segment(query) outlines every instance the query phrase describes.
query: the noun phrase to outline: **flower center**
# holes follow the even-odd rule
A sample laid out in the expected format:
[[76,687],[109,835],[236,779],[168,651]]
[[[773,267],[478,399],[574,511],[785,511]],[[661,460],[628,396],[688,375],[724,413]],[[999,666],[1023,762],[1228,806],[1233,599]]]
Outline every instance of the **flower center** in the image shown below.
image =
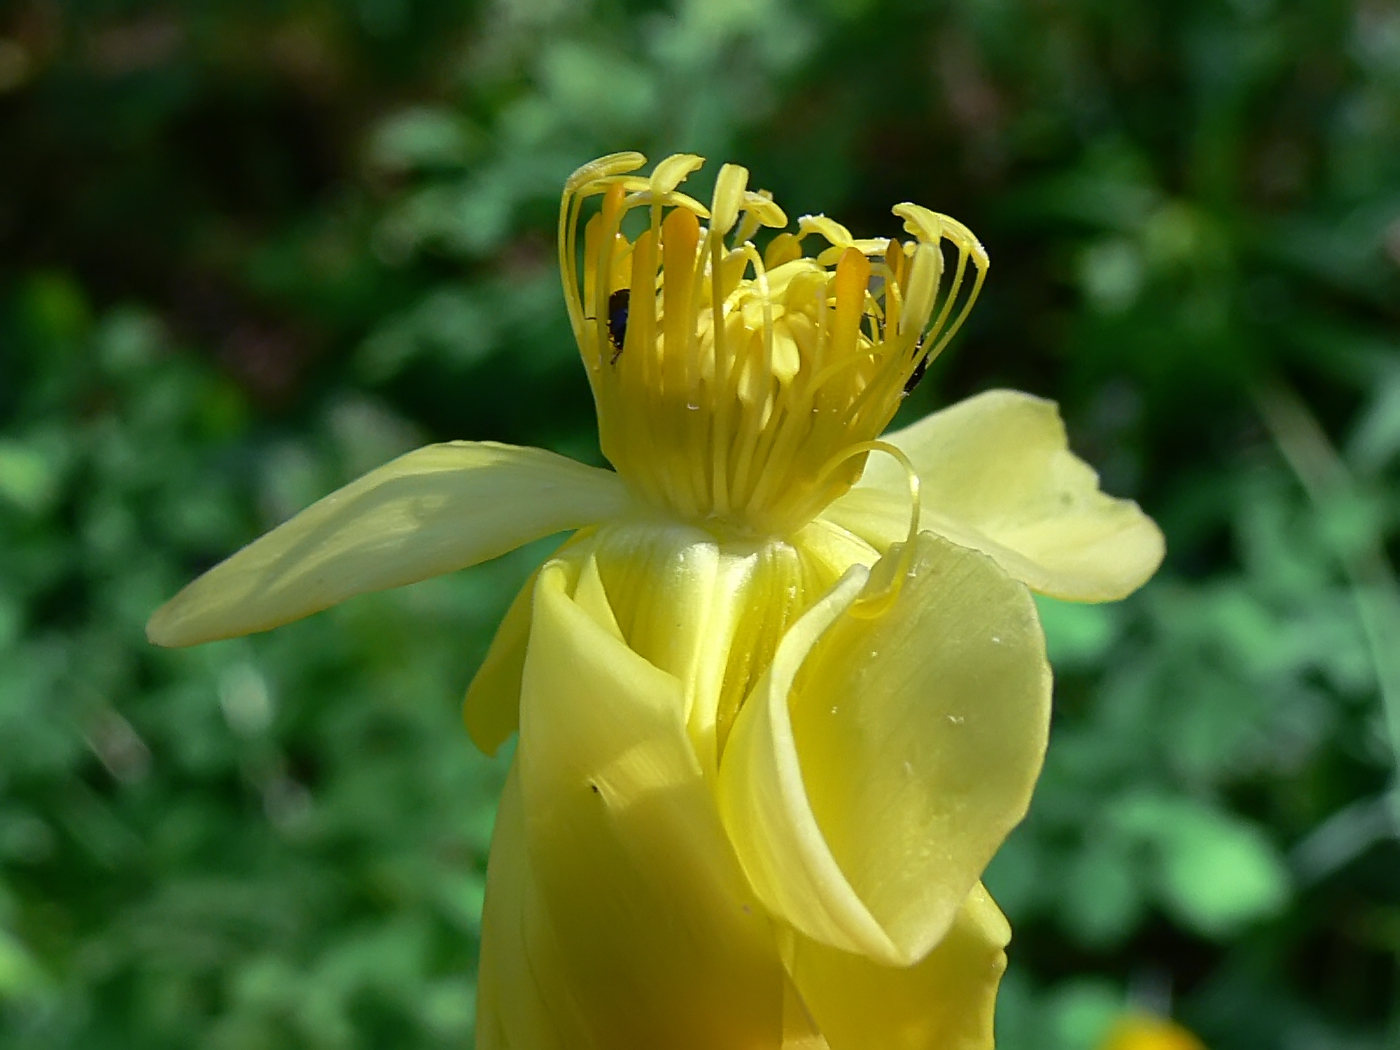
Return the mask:
[[801,545],[768,539],[718,541],[708,530],[682,524],[641,519],[610,522],[568,553],[580,576],[576,590],[587,590],[589,573],[595,572],[606,601],[592,606],[605,609],[627,647],[676,677],[683,690],[685,722],[698,759],[709,775],[715,773],[732,722],[792,622],[835,582],[844,566],[834,566]]
[[[704,160],[691,155],[674,155],[657,164],[649,178],[630,174],[646,162],[639,153],[605,156],[579,169],[567,182],[561,207],[559,248],[569,312],[595,398],[602,450],[612,464],[646,499],[682,520],[741,535],[789,536],[860,478],[868,443],[884,429],[929,360],[941,351],[968,313],[987,270],[987,255],[971,232],[954,220],[908,203],[893,208],[913,240],[860,239],[824,216],[803,217],[796,233],[777,233],[761,253],[751,238],[763,227],[781,229],[788,219],[768,194],[747,190],[747,170],[727,164],[719,172],[710,209],[676,189]],[[602,198],[584,227],[583,244],[577,238],[585,200]],[[802,241],[813,234],[828,242],[816,256],[804,255]],[[956,249],[956,266],[945,283],[944,240]],[[970,260],[977,274],[955,314]]]

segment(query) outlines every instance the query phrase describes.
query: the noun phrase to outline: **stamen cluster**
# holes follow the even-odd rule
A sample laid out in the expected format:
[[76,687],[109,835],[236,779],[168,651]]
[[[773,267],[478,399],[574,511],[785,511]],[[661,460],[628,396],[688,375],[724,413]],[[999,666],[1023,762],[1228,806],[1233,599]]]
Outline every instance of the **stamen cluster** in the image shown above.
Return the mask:
[[[887,426],[907,390],[954,334],[973,305],[988,267],[987,254],[968,228],[948,217],[907,202],[892,209],[913,239],[856,239],[845,227],[823,216],[803,216],[796,232],[779,232],[760,251],[753,239],[761,228],[782,229],[789,221],[768,193],[748,190],[746,168],[727,164],[720,169],[709,209],[677,188],[704,161],[682,153],[658,162],[649,178],[631,174],[646,162],[639,153],[618,153],[582,167],[567,183],[561,207],[559,247],[569,313],[595,396],[603,453],[645,498],[684,520],[747,535],[785,535],[805,524],[860,477],[869,443]],[[624,229],[631,211],[645,209],[648,226],[632,239]],[[601,205],[584,224],[581,248],[578,235],[585,200],[601,196]],[[956,251],[956,264],[945,287],[944,240]],[[827,243],[816,255],[804,255],[803,240],[814,234]],[[976,276],[958,304],[970,261]]]

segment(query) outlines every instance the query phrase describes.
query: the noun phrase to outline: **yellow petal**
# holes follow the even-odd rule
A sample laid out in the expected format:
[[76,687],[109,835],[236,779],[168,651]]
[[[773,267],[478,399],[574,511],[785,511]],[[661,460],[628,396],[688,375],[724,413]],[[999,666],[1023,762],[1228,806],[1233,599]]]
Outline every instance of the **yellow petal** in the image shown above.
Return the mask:
[[[881,553],[860,537],[824,518],[817,518],[798,531],[793,538],[793,545],[804,555],[824,566],[833,580],[839,578],[853,565],[871,566],[878,560]],[[906,535],[908,520],[908,496],[906,487]]]
[[[530,576],[507,610],[477,671],[468,687],[464,700],[463,711],[465,725],[472,741],[484,754],[493,755],[506,740],[518,730],[521,683],[531,621],[531,611],[538,570]],[[587,543],[595,534],[595,529],[583,528],[573,535],[556,551],[555,558],[561,557]]]
[[[993,556],[1010,574],[1038,592],[1069,600],[1106,601],[1122,598],[1143,584],[1160,565],[1165,545],[1157,526],[1132,501],[1112,498],[1099,491],[1097,473],[1068,450],[1066,433],[1054,403],[1014,391],[992,390],[961,402],[883,438],[906,452],[918,472],[922,487],[923,527]],[[898,466],[873,456],[860,483],[826,509],[823,515],[883,549],[906,535],[908,518],[907,481]]]
[[[489,961],[497,1021],[512,1047],[534,1050],[532,1014],[548,1016],[568,1050],[660,1047],[693,1050],[772,1050],[782,1038],[782,972],[768,919],[746,886],[685,732],[679,681],[632,652],[570,596],[575,571],[558,560],[542,569],[536,584],[533,622],[523,681],[520,742],[516,757],[522,807],[517,819],[524,823],[525,854],[537,893],[530,905],[538,914],[515,940],[523,965]],[[510,919],[497,918],[492,886],[486,903],[494,930]],[[513,833],[501,825],[497,839]]]
[[812,1017],[831,1050],[992,1050],[996,990],[1006,965],[1005,947],[1011,937],[1008,924],[985,890],[978,884],[963,904],[947,936],[921,961],[907,968],[887,968],[864,958],[799,937],[792,952],[791,975]]
[[[840,573],[828,573],[816,559],[804,559],[795,547],[777,540],[718,542],[712,534],[692,526],[648,520],[613,522],[599,528],[593,550],[619,634],[628,647],[655,666],[674,675],[681,684],[685,717],[691,744],[708,780],[717,775],[719,751],[737,708],[767,664],[780,637],[813,595],[822,593]],[[582,578],[575,599],[582,606],[589,593]]]
[[479,668],[468,687],[463,704],[464,721],[471,740],[485,755],[493,755],[518,728],[520,690],[530,626],[532,600],[537,573],[534,573],[513,600],[496,632]]
[[722,760],[718,788],[721,813],[747,875],[764,904],[802,933],[817,941],[891,965],[910,965],[942,939],[994,851],[1025,812],[1046,743],[1051,682],[1039,623],[1030,594],[987,557],[927,532],[918,538],[906,575],[896,547],[869,574],[876,585],[895,574],[902,584],[892,602],[857,605],[865,572],[857,566],[785,634],[768,673],[739,714]]
[[147,625],[147,637],[157,645],[184,646],[266,630],[314,613],[354,595],[402,585],[470,566],[544,536],[590,524],[619,512],[628,502],[625,485],[615,474],[583,465],[544,450],[488,443],[455,442],[418,448],[329,495],[202,575],[154,613]]
[[477,987],[476,1050],[572,1050],[562,1034],[567,1030],[567,1002],[546,1010],[546,990],[536,978],[536,971],[549,974],[557,964],[547,956],[554,940],[545,926],[547,920],[526,852],[525,825],[517,766],[512,765],[498,808],[489,857]]

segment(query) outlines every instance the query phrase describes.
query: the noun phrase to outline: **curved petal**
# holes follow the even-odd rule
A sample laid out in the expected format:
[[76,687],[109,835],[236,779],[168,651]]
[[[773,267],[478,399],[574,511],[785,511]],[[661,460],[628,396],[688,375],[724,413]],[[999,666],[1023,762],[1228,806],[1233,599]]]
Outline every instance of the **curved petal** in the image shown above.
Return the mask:
[[504,967],[492,962],[499,1024],[512,1046],[535,1049],[526,1037],[535,1011],[551,1018],[568,1050],[657,1047],[691,1050],[769,1050],[781,1041],[783,974],[769,920],[745,884],[686,734],[679,682],[623,645],[609,622],[601,622],[583,606],[604,598],[586,563],[579,572],[579,599],[570,596],[571,568],[559,560],[544,566],[536,583],[534,615],[523,678],[518,769],[526,855],[536,888],[537,922],[525,928],[518,947],[527,960],[507,987]]
[[[815,560],[824,567],[834,580],[840,577],[853,565],[872,566],[879,558],[881,553],[865,540],[833,522],[820,517],[806,524],[793,538],[792,542],[804,555]],[[906,484],[905,537],[908,533],[908,498]]]
[[562,1034],[567,1028],[567,1002],[547,1011],[544,1007],[546,992],[534,974],[553,972],[546,952],[554,942],[526,852],[525,821],[517,766],[513,763],[500,801],[490,848],[477,987],[476,1050],[573,1050]]
[[[1161,532],[1133,501],[1112,498],[1099,491],[1097,473],[1068,450],[1066,434],[1055,403],[1014,391],[992,390],[957,403],[883,439],[907,453],[922,483],[923,526],[994,557],[1010,574],[1036,591],[1067,600],[1107,601],[1120,599],[1139,587],[1155,572],[1165,552]],[[908,511],[907,483],[901,469],[879,457],[872,457],[859,484],[827,508],[823,515],[883,549],[907,535]]]
[[[815,559],[802,556],[794,545],[770,540],[719,540],[704,529],[662,520],[615,521],[598,528],[595,551],[600,586],[610,598],[609,614],[629,648],[655,666],[674,675],[682,686],[685,717],[692,746],[708,782],[717,775],[719,754],[737,709],[767,664],[784,631],[795,620],[812,595],[823,593],[838,576]],[[583,605],[585,592],[582,579],[574,600]]]
[[357,594],[403,585],[488,560],[534,539],[586,525],[618,513],[629,501],[625,484],[612,472],[589,467],[544,450],[489,443],[454,442],[424,447],[400,457],[332,493],[200,576],[154,613],[147,625],[148,639],[158,645],[181,646],[262,631],[296,620]]
[[[532,573],[510,604],[465,694],[463,706],[464,724],[473,743],[487,756],[494,755],[501,745],[518,730],[521,683],[530,629],[534,589],[539,570]],[[555,553],[556,560],[575,550],[595,535],[595,529],[584,527],[566,540]]]
[[857,603],[865,570],[855,568],[784,635],[769,672],[739,714],[722,761],[718,786],[721,813],[749,880],[766,906],[811,939],[897,967],[916,963],[942,939],[994,851],[1024,813],[1041,764],[1047,736],[1051,680],[1035,606],[1028,592],[987,557],[925,532],[904,561],[902,546],[890,550],[870,575],[870,601]]
[[825,1037],[830,1050],[992,1050],[996,992],[1006,965],[1005,947],[1011,937],[1009,925],[980,883],[964,902],[946,936],[924,959],[907,968],[887,968],[864,958],[800,937],[794,947],[790,966],[792,977],[812,1018]]
[[532,574],[512,601],[494,635],[486,653],[466,692],[463,704],[463,718],[469,736],[478,749],[490,757],[518,729],[521,683],[529,634],[536,573]]

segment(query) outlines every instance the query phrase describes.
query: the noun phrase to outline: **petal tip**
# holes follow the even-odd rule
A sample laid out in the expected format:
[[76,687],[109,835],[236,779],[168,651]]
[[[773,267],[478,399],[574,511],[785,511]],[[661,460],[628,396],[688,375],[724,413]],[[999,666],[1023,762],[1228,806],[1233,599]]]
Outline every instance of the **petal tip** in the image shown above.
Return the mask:
[[154,611],[145,624],[145,637],[150,644],[164,648],[176,648],[191,644],[183,638],[173,622],[171,603],[167,602]]

